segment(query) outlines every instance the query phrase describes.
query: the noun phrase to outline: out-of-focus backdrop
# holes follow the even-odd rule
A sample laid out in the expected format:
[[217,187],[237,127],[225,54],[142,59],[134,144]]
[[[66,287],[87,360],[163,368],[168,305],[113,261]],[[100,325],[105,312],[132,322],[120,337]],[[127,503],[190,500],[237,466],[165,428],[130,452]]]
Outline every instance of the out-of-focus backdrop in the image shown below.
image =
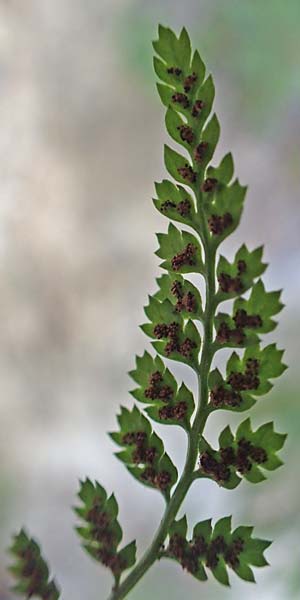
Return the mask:
[[[24,524],[38,538],[64,591],[63,598],[98,600],[107,596],[111,576],[82,552],[74,531],[75,517],[71,510],[80,478],[89,475],[117,494],[126,540],[136,535],[141,552],[148,544],[164,507],[160,495],[137,484],[112,454],[115,449],[105,432],[115,428],[115,415],[121,402],[130,405],[128,370],[133,367],[134,355],[151,346],[138,327],[144,318],[142,308],[159,272],[154,231],[165,230],[167,223],[152,207],[153,181],[163,178],[164,110],[156,94],[151,45],[159,21],[178,30],[185,24],[214,77],[216,86],[216,108],[223,128],[216,159],[231,149],[240,181],[250,186],[241,227],[221,249],[230,257],[243,240],[252,248],[264,241],[266,260],[271,263],[265,278],[269,289],[284,288],[283,300],[287,307],[280,317],[280,327],[268,338],[287,348],[286,361],[290,368],[268,397],[261,399],[251,413],[255,426],[274,417],[278,431],[290,433],[283,457],[288,465],[257,486],[245,483],[231,493],[210,482],[196,484],[184,504],[191,521],[234,513],[234,524],[255,524],[258,536],[276,539],[268,554],[272,567],[256,571],[258,586],[239,582],[233,574],[231,590],[225,590],[212,581],[201,585],[168,561],[154,567],[129,597],[135,600],[198,598],[218,599],[273,600],[299,598],[299,412],[297,388],[299,304],[299,255],[300,23],[300,0],[229,0],[222,2],[215,0],[86,0],[0,0],[0,316],[1,458],[0,481],[0,600],[12,600],[5,568],[10,535]],[[178,428],[165,428],[166,448],[181,467],[187,441]],[[226,420],[236,424],[241,418],[222,413],[210,421],[208,434],[213,443]],[[192,375],[177,366],[175,372],[194,388]]]

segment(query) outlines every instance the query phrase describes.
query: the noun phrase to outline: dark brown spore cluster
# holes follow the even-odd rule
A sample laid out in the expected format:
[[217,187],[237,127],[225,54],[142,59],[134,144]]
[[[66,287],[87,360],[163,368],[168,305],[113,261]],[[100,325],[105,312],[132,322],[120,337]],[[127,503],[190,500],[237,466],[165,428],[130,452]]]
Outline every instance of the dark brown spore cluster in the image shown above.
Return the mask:
[[196,300],[194,294],[189,291],[185,293],[181,282],[177,280],[175,280],[172,285],[171,290],[172,294],[177,298],[177,301],[175,307],[176,312],[186,311],[193,314],[196,310]]
[[197,99],[194,104],[192,108],[192,116],[196,118],[200,115],[205,105],[205,104],[201,99]]
[[150,375],[149,382],[149,387],[145,389],[144,393],[145,397],[154,400],[160,400],[164,402],[167,402],[171,400],[174,394],[173,389],[169,386],[163,384],[163,376],[158,370]]
[[200,457],[200,469],[211,477],[220,484],[224,483],[230,479],[230,467],[232,467],[242,475],[250,471],[253,463],[262,464],[267,461],[268,456],[264,448],[255,446],[248,440],[243,438],[238,442],[236,450],[231,446],[221,448],[219,452],[214,454],[214,456],[208,451],[203,453]]
[[186,338],[180,346],[180,354],[186,358],[190,358],[192,350],[196,348],[196,344],[189,338]]
[[258,328],[262,326],[262,320],[260,316],[261,315],[248,315],[246,310],[242,309],[239,309],[233,318],[238,328]]
[[167,213],[169,209],[174,209],[183,217],[187,216],[190,214],[191,208],[191,203],[187,197],[186,199],[182,200],[177,204],[171,200],[167,200],[162,203],[160,208],[161,212],[166,213]]
[[167,69],[167,73],[173,75],[177,76],[178,78],[181,75],[182,71],[179,67],[170,67]]
[[147,434],[141,430],[137,432],[129,432],[124,435],[122,439],[123,445],[134,446],[132,454],[132,459],[133,463],[138,464],[148,464],[152,465],[155,459],[156,455],[156,449],[153,447],[149,447],[148,443]]
[[257,389],[260,384],[260,380],[258,376],[259,370],[259,361],[255,358],[247,359],[245,373],[237,372],[231,372],[226,383],[231,386],[231,389],[226,389],[223,385],[216,386],[211,390],[210,397],[210,402],[215,408],[219,408],[222,406],[236,407],[240,405],[242,401],[242,397],[240,392],[244,391]]
[[186,247],[180,252],[173,257],[171,262],[173,271],[179,271],[181,267],[186,266],[192,266],[196,264],[196,256],[197,249],[195,245],[189,242]]
[[211,477],[217,482],[221,484],[229,480],[230,478],[230,470],[226,464],[222,460],[218,461],[213,455],[208,452],[204,452],[200,457],[200,466],[202,471],[207,474]]
[[232,277],[226,273],[221,273],[218,277],[219,286],[221,291],[225,293],[241,293],[243,290],[243,286],[241,278],[241,275],[246,272],[247,266],[244,260],[239,260],[237,264],[237,277]]
[[146,467],[146,469],[141,473],[141,479],[152,485],[157,488],[163,491],[167,490],[171,482],[171,478],[170,474],[166,471],[157,472],[153,467]]
[[186,164],[182,167],[179,167],[177,170],[179,174],[184,180],[190,182],[188,183],[192,183],[196,182],[197,176],[197,175],[193,170],[191,166],[187,163],[184,163]]
[[204,141],[201,141],[196,147],[194,151],[194,157],[197,163],[202,163],[205,157],[208,146],[208,143]]
[[223,536],[219,536],[207,543],[202,535],[198,536],[189,542],[183,537],[178,534],[173,534],[170,538],[169,545],[165,555],[175,558],[181,564],[182,568],[187,570],[190,574],[196,574],[199,568],[199,565],[204,563],[208,568],[213,569],[217,567],[219,561],[219,557],[223,556],[224,560],[230,567],[235,568],[239,566],[239,557],[244,549],[244,541],[239,536],[227,544]]
[[187,76],[184,80],[183,86],[184,88],[185,93],[189,93],[192,88],[197,80],[197,76],[195,72],[193,72],[193,73]]
[[175,92],[172,96],[172,101],[177,104],[181,105],[185,109],[189,107],[190,103],[188,97],[184,94],[179,92]]
[[188,126],[184,125],[181,125],[176,128],[179,130],[181,139],[191,145],[193,143],[194,139],[194,133],[192,128]]
[[165,213],[170,209],[176,209],[176,203],[170,200],[167,200],[162,203],[160,208],[161,212]]
[[245,340],[246,335],[244,331],[245,328],[255,329],[256,328],[261,327],[263,323],[261,317],[258,315],[248,315],[245,309],[238,309],[233,319],[237,327],[232,329],[224,322],[221,323],[217,332],[216,341],[221,344],[230,343],[241,345]]
[[191,203],[188,198],[183,200],[181,200],[177,205],[177,210],[179,214],[183,217],[188,216],[191,210]]
[[109,514],[103,510],[102,503],[96,498],[92,507],[87,513],[86,520],[90,525],[90,536],[94,542],[101,543],[101,548],[97,549],[96,553],[98,559],[116,575],[121,573],[126,566],[125,561],[121,559],[117,552],[117,542],[114,529],[112,526],[113,522]]
[[240,345],[244,342],[245,338],[245,334],[242,328],[239,327],[232,329],[224,322],[222,322],[219,327],[216,337],[216,341],[220,344],[231,343],[235,344]]
[[39,552],[33,547],[29,541],[27,548],[23,548],[19,550],[14,550],[14,553],[20,561],[20,570],[18,574],[24,582],[24,589],[26,586],[26,597],[29,598],[37,596],[43,600],[58,600],[59,595],[54,580],[48,582],[48,573],[46,570],[46,565]]
[[173,322],[169,325],[161,324],[157,324],[154,328],[154,336],[159,339],[168,338],[169,340],[166,345],[165,348],[166,355],[169,356],[173,352],[177,352],[183,356],[191,359],[191,354],[192,350],[196,348],[196,345],[188,336],[181,344],[179,338],[180,330],[179,323]]
[[222,216],[214,214],[209,217],[208,222],[209,229],[213,235],[219,235],[223,234],[226,229],[232,225],[233,221],[232,215],[228,212],[223,215]]
[[214,408],[219,408],[224,406],[233,407],[237,407],[241,405],[242,399],[241,395],[235,391],[231,389],[227,389],[221,385],[220,386],[216,386],[211,390],[210,395],[210,402]]
[[228,382],[234,390],[239,391],[250,390],[259,388],[260,381],[258,376],[259,368],[259,361],[254,358],[247,360],[246,365],[245,373],[236,372],[232,372],[228,378]]
[[166,471],[158,471],[154,464],[157,456],[156,449],[148,445],[148,441],[146,433],[142,431],[130,432],[124,435],[122,441],[124,445],[135,446],[132,453],[132,462],[138,465],[146,465],[140,476],[142,480],[146,481],[155,487],[163,491],[167,489],[171,481],[171,475]]
[[159,417],[163,420],[169,420],[182,421],[185,419],[187,411],[187,403],[183,401],[181,401],[173,405],[168,405],[163,407],[159,409]]
[[214,192],[217,188],[218,184],[218,180],[215,178],[209,178],[205,179],[201,187],[201,190],[206,193]]

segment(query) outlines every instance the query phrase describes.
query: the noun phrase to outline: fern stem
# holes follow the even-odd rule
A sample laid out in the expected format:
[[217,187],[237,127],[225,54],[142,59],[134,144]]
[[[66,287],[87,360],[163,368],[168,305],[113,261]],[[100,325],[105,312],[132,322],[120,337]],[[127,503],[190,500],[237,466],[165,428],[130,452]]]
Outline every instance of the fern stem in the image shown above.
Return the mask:
[[114,589],[107,600],[122,600],[129,593],[158,558],[161,547],[188,491],[193,481],[193,475],[198,455],[199,439],[204,429],[208,415],[207,407],[208,397],[208,376],[213,354],[212,342],[213,330],[213,320],[215,308],[215,249],[211,246],[203,212],[199,210],[202,222],[200,236],[204,247],[206,271],[206,303],[204,321],[204,332],[201,359],[198,372],[199,392],[199,401],[192,428],[188,437],[188,445],[185,466],[181,477],[167,506],[159,526],[151,544],[139,561],[119,587]]

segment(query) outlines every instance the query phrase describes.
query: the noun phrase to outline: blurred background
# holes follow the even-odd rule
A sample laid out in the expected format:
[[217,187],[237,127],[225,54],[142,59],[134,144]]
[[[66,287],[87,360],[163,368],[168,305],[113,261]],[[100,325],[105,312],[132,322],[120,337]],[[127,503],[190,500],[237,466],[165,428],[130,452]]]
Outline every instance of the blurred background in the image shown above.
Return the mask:
[[[299,265],[300,49],[300,0],[229,0],[222,2],[215,0],[85,0],[0,0],[0,189],[0,316],[1,456],[0,483],[0,600],[12,600],[5,569],[10,560],[6,553],[11,537],[24,523],[40,542],[63,589],[62,598],[97,600],[107,597],[111,582],[110,575],[82,552],[74,531],[75,517],[70,507],[75,503],[79,477],[97,478],[110,491],[116,492],[126,542],[137,536],[140,552],[148,545],[164,506],[159,494],[136,483],[112,454],[116,449],[105,432],[115,428],[115,415],[121,403],[130,406],[128,370],[133,368],[134,356],[151,346],[137,326],[144,320],[142,307],[155,289],[154,279],[159,273],[154,232],[166,230],[167,222],[152,208],[153,181],[163,179],[164,110],[155,91],[151,42],[156,35],[158,21],[179,30],[185,24],[216,82],[216,109],[223,129],[215,162],[229,150],[234,153],[236,172],[242,183],[250,185],[242,225],[221,250],[230,258],[244,240],[251,248],[265,242],[265,258],[270,264],[266,277],[267,289],[284,288],[283,299],[287,307],[280,316],[280,327],[268,338],[287,348],[285,360],[290,368],[267,397],[260,399],[251,414],[255,426],[274,417],[277,431],[290,433],[283,457],[287,464],[282,471],[276,471],[264,485],[241,484],[235,492],[224,491],[210,481],[195,484],[182,509],[189,514],[190,524],[202,519],[234,513],[234,524],[255,524],[257,536],[276,539],[267,555],[273,567],[256,571],[258,586],[241,582],[232,574],[232,589],[224,589],[213,581],[202,585],[168,561],[154,567],[130,596],[132,600],[199,598],[259,600],[295,599],[300,596],[299,499],[298,458],[300,446],[298,388]],[[167,450],[181,468],[186,446],[184,433],[174,428],[163,429]],[[228,420],[234,425],[242,419],[222,411],[209,422],[208,436],[212,443]],[[186,369],[172,365],[174,372],[195,390],[195,381]]]

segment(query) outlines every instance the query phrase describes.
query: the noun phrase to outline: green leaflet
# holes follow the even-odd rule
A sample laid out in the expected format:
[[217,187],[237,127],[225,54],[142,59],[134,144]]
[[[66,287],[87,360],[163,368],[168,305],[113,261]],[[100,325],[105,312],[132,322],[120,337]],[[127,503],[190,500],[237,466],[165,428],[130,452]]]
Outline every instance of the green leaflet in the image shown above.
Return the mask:
[[197,87],[195,91],[196,94],[198,88],[200,88],[204,80],[206,69],[204,64],[199,54],[198,50],[195,50],[194,54],[192,59],[191,70],[192,73],[196,73],[197,77]]
[[180,313],[183,318],[188,318],[196,320],[203,320],[203,315],[202,302],[200,294],[198,290],[191,282],[183,278],[180,274],[167,273],[156,279],[159,289],[153,297],[162,302],[167,299],[174,305],[176,311]]
[[184,147],[188,151],[193,159],[193,149],[195,145],[195,136],[192,128],[188,126],[177,111],[173,107],[169,106],[166,113],[165,120],[166,128],[169,134],[176,142]]
[[188,528],[186,515],[185,515],[180,519],[176,521],[176,519],[172,524],[169,531],[169,536],[177,535],[184,538],[187,536],[187,528]]
[[174,306],[167,298],[161,302],[154,296],[148,296],[148,305],[144,307],[144,311],[149,320],[155,325],[161,323],[168,325],[174,321],[179,324],[182,324],[183,318],[181,314],[177,311],[176,311]]
[[[258,334],[260,332],[259,321],[258,319],[248,320],[249,324],[251,322],[254,324],[250,326],[237,326],[234,317],[237,315],[234,311],[232,316],[221,312],[216,315],[214,320],[215,334],[216,332],[214,347],[216,351],[225,347],[238,348],[244,348],[251,345],[256,344],[260,341]],[[247,322],[246,319],[242,319],[243,312],[239,319],[239,323]],[[258,315],[252,314],[253,317]],[[247,313],[248,316],[251,313]],[[238,313],[239,318],[240,313]]]
[[166,179],[159,183],[155,183],[156,191],[158,198],[153,200],[155,206],[160,213],[171,219],[188,225],[197,231],[199,227],[195,211],[194,202],[191,195],[187,192],[185,188],[170,181]]
[[[197,370],[199,363],[198,359],[201,343],[201,339],[198,330],[192,320],[188,320],[181,328],[174,320],[167,329],[163,339],[159,339],[152,342],[152,346],[162,357],[184,363],[192,368],[192,369]],[[143,331],[152,338],[158,337],[158,334],[154,334],[154,329],[152,325],[147,324],[142,326]]]
[[131,411],[123,407],[118,418],[120,431],[109,434],[115,443],[125,449],[115,455],[124,463],[131,474],[143,484],[161,491],[165,496],[169,496],[170,490],[176,482],[178,476],[177,471],[171,460],[164,450],[164,446],[161,440],[152,429],[149,421],[139,410],[135,405]]
[[[149,378],[154,372],[159,371],[163,378],[163,382],[171,388],[174,394],[177,392],[177,383],[172,373],[166,368],[164,363],[159,356],[153,357],[149,352],[145,351],[142,357],[136,356],[136,369],[129,372],[130,377],[144,390],[149,386]],[[143,397],[139,397],[138,400],[143,402]],[[148,401],[145,396],[144,401],[148,403]]]
[[227,153],[223,158],[220,163],[218,167],[209,166],[206,173],[208,178],[215,178],[221,186],[229,185],[233,177],[234,171],[234,165],[233,158],[231,153]]
[[275,433],[273,422],[267,423],[254,432],[252,431],[250,418],[240,424],[234,437],[229,426],[222,431],[219,437],[219,450],[214,450],[203,437],[199,445],[200,460],[198,473],[200,477],[207,477],[214,480],[221,486],[227,489],[234,489],[240,483],[242,477],[253,483],[258,483],[266,479],[265,475],[262,470],[272,471],[280,467],[283,463],[276,454],[283,446],[286,438],[285,434]]
[[178,153],[167,145],[165,145],[164,150],[164,159],[166,167],[170,175],[177,181],[181,184],[187,185],[189,187],[194,191],[198,182],[198,177],[196,172],[186,158]]
[[110,569],[116,581],[118,581],[122,572],[134,565],[135,561],[136,547],[135,540],[120,550],[117,550],[122,538],[122,530],[117,518],[118,514],[118,505],[114,494],[108,497],[103,487],[97,482],[93,483],[88,479],[84,481],[80,482],[80,489],[78,495],[82,503],[81,506],[74,508],[75,512],[85,524],[76,528],[77,532],[83,540],[83,547],[90,556]]
[[271,317],[281,311],[284,305],[280,302],[280,297],[281,291],[266,292],[262,281],[258,280],[253,286],[248,300],[241,297],[237,298],[234,302],[232,316],[220,312],[215,318],[214,326],[215,324],[216,336],[215,345],[216,349],[227,346],[232,347],[241,347],[251,345],[259,341],[258,334],[263,334],[271,331],[275,328],[277,323]]
[[158,55],[162,58],[164,62],[171,66],[177,67],[185,70],[189,70],[191,59],[191,47],[189,37],[185,28],[183,28],[178,39],[171,29],[159,25],[159,29],[158,30],[159,36],[158,40],[153,42],[153,46]]
[[183,383],[178,390],[177,382],[171,372],[167,369],[159,356],[153,357],[145,351],[144,356],[136,358],[136,370],[130,372],[131,377],[141,386],[130,392],[135,399],[143,403],[150,404],[146,409],[147,414],[155,421],[163,424],[178,425],[189,431],[190,427],[190,420],[195,408],[193,395]]
[[250,581],[255,581],[253,572],[250,565],[260,567],[268,564],[264,556],[264,551],[270,546],[271,542],[252,537],[253,527],[241,526],[232,531],[231,526],[231,516],[220,518],[212,529],[211,520],[200,521],[194,528],[192,540],[186,540],[187,525],[185,517],[172,524],[169,533],[169,543],[167,548],[161,555],[177,561],[182,567],[199,580],[203,581],[207,579],[206,569],[210,569],[215,579],[224,585],[229,586],[228,567],[232,569],[240,578]]
[[[276,344],[273,343],[261,349],[258,344],[246,349],[242,358],[239,358],[236,353],[232,354],[227,363],[227,376],[240,371],[241,369],[244,373],[248,368],[248,364],[252,362],[258,362],[257,373],[252,366],[254,379],[256,374],[259,380],[257,383],[257,387],[248,387],[254,395],[263,395],[272,387],[268,380],[278,377],[287,369],[286,365],[282,363],[282,358],[284,351],[277,349]],[[236,385],[234,389],[238,389],[240,388]]]
[[221,255],[217,267],[217,277],[219,284],[219,288],[216,299],[217,303],[224,301],[239,295],[249,289],[253,284],[254,280],[264,272],[267,266],[266,264],[262,262],[263,247],[259,247],[251,252],[247,248],[244,243],[236,254],[233,263],[229,263],[225,257]]
[[36,541],[28,536],[26,532],[22,529],[19,534],[14,536],[12,545],[8,551],[15,557],[15,563],[9,569],[10,573],[13,575],[17,582],[13,589],[14,592],[19,595],[26,595],[28,598],[32,596],[40,598],[42,600],[58,600],[60,593],[58,588],[54,579],[49,579],[49,570],[47,564],[41,554],[40,548]]
[[212,180],[213,184],[213,192],[203,193],[204,199],[205,210],[207,217],[207,221],[210,232],[212,242],[216,247],[237,228],[239,224],[243,208],[244,201],[247,188],[240,185],[239,181],[235,180],[230,186],[220,183],[218,179],[212,178],[207,178],[204,184]]
[[280,300],[281,290],[269,292],[266,292],[263,282],[259,279],[252,287],[251,294],[248,301],[241,297],[236,299],[233,309],[234,314],[239,310],[245,310],[250,315],[260,315],[263,323],[256,329],[260,333],[267,333],[273,330],[276,326],[276,321],[272,320],[271,317],[279,313],[284,306]]
[[232,410],[240,412],[247,410],[256,403],[256,399],[254,397],[266,394],[273,387],[269,380],[278,377],[284,372],[287,367],[281,360],[284,351],[277,349],[276,344],[271,344],[261,349],[258,344],[254,344],[246,348],[244,354],[241,358],[234,352],[228,360],[226,370],[226,380],[224,380],[218,369],[214,369],[209,376],[210,400],[209,406],[211,410],[221,409]]
[[163,268],[169,271],[177,273],[189,273],[193,272],[200,273],[204,273],[204,267],[202,259],[202,252],[199,242],[195,236],[186,231],[181,231],[175,227],[171,222],[168,229],[168,233],[164,234],[161,233],[157,234],[159,245],[156,255],[165,260],[159,265]]

